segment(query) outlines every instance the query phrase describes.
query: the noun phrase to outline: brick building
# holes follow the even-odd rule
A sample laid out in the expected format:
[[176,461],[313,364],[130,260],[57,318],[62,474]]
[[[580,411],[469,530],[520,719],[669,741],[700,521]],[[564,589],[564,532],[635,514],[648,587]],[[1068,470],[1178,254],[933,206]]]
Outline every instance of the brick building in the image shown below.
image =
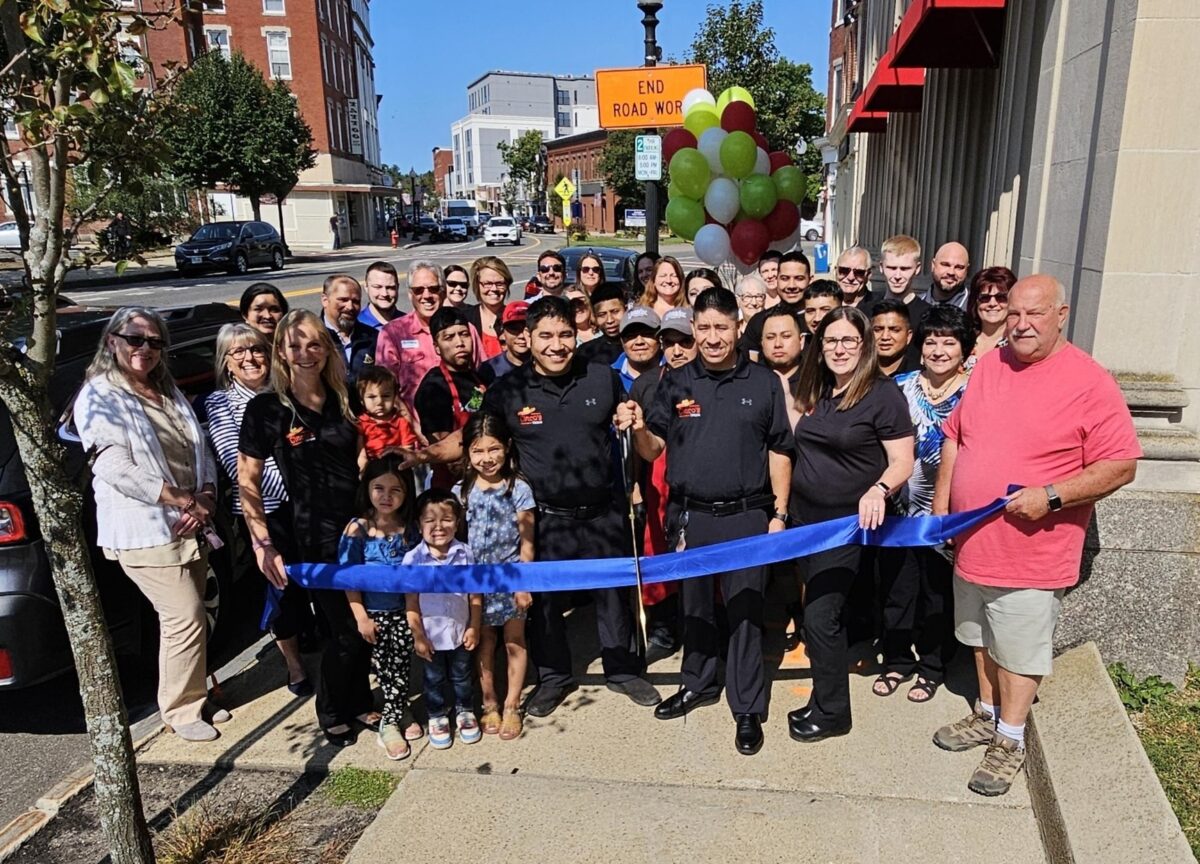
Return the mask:
[[[621,198],[608,186],[598,168],[600,157],[608,138],[607,130],[599,129],[546,142],[547,163],[546,188],[549,195],[561,177],[567,177],[577,184],[576,197],[582,209],[581,218],[589,232],[611,233],[615,230],[614,218],[622,215]],[[561,220],[556,220],[556,225],[561,227]]]
[[454,197],[454,155],[452,150],[446,148],[436,147],[433,152],[433,170],[436,193],[439,199]]
[[[394,195],[381,169],[373,59],[368,0],[219,0],[205,4],[181,3],[177,12],[180,26],[149,30],[140,40],[151,85],[160,75],[167,60],[186,65],[206,51],[239,52],[269,77],[286,81],[296,96],[301,114],[312,130],[317,165],[305,172],[283,206],[283,227],[291,246],[321,246],[330,244],[330,218],[338,216],[342,243],[382,237],[385,199]],[[225,191],[211,190],[208,197],[225,218],[249,218],[252,209],[249,200]],[[279,221],[276,207],[262,207],[262,218],[273,223]]]

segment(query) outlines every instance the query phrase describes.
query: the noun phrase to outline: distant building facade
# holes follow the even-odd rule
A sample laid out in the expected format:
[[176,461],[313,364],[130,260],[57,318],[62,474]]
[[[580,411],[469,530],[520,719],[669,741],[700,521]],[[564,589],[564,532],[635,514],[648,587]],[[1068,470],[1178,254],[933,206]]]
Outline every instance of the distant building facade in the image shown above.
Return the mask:
[[[579,206],[579,218],[590,233],[599,232],[611,233],[616,229],[618,216],[623,218],[621,199],[606,183],[599,166],[600,157],[608,138],[607,130],[598,129],[557,139],[546,144],[547,158],[546,189],[551,191],[560,178],[566,177],[576,184],[576,196]],[[556,219],[556,226],[562,228],[562,219]]]

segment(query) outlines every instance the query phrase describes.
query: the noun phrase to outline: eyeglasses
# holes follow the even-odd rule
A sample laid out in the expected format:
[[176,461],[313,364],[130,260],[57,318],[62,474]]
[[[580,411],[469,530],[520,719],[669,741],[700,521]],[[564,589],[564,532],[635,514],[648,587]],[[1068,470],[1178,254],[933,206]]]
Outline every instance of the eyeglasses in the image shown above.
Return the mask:
[[[501,281],[482,281],[478,283],[480,289],[507,289],[508,283]],[[464,287],[467,283],[463,283]]]
[[136,334],[131,334],[113,333],[112,335],[121,339],[126,342],[129,346],[136,349],[146,346],[156,351],[160,351],[164,349],[166,343],[162,338],[154,337],[147,337]]
[[822,340],[823,349],[827,351],[835,350],[838,345],[848,351],[857,350],[862,343],[863,339],[858,336],[830,337],[825,336]]
[[252,346],[241,346],[229,350],[226,354],[236,360],[241,360],[245,358],[248,353],[256,357],[262,358],[267,356],[267,350],[264,346],[254,345]]
[[447,280],[446,283],[447,287],[451,287],[465,289],[469,287],[469,282],[465,281],[451,281]]
[[740,298],[745,301],[760,302],[765,301],[766,293],[743,293]]
[[431,286],[411,286],[410,290],[413,295],[418,296],[427,293],[438,295],[444,290],[439,286],[433,285]]
[[836,271],[839,278],[844,278],[852,276],[856,279],[862,280],[867,278],[870,269],[864,269],[841,266],[837,266]]
[[542,273],[548,273],[553,272],[558,273],[562,273],[564,268],[559,264],[552,265],[538,265],[538,271]]
[[988,293],[980,294],[977,299],[977,305],[983,305],[989,301],[995,301],[998,305],[1003,305],[1007,304],[1009,296],[1007,292],[996,292],[994,293]]

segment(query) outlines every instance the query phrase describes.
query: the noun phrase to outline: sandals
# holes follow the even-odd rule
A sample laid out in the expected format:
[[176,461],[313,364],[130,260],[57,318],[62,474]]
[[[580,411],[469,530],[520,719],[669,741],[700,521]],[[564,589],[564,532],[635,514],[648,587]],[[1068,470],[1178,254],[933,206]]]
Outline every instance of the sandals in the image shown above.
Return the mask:
[[499,710],[499,706],[493,705],[484,706],[480,722],[481,729],[484,734],[498,734],[502,726],[502,718]]
[[872,686],[872,691],[876,696],[885,697],[892,695],[899,687],[904,682],[908,680],[911,676],[894,671],[886,671],[878,676],[875,680]]
[[382,718],[381,713],[376,711],[371,711],[355,716],[356,721],[372,731],[378,731]]
[[499,738],[506,741],[515,739],[521,736],[523,729],[523,725],[522,716],[519,709],[514,709],[506,708],[503,714],[503,718],[499,728]]
[[424,731],[420,723],[414,721],[404,728],[404,739],[410,742],[420,740],[424,735]]
[[[919,675],[907,695],[908,701],[920,704],[930,701],[936,693],[940,686],[940,682],[931,680]],[[915,697],[914,699],[914,694],[922,694]]]

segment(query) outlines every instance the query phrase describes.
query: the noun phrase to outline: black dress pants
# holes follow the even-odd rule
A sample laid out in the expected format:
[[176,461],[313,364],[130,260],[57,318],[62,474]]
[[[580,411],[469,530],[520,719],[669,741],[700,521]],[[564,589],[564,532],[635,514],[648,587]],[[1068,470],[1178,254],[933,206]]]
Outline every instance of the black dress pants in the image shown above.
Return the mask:
[[914,671],[930,681],[940,683],[944,678],[946,665],[952,657],[956,642],[953,636],[953,616],[952,565],[934,549],[924,547],[877,549],[884,606],[884,623],[883,652],[885,669],[907,675]]
[[[539,560],[568,562],[580,558],[616,557],[631,556],[631,534],[627,519],[618,510],[612,509],[594,518],[585,520],[539,513],[535,534]],[[633,589],[597,589],[593,593],[604,676],[613,683],[626,681],[644,674],[644,660],[636,653]],[[539,683],[550,687],[567,687],[575,683],[564,615],[569,602],[569,592],[546,592],[535,595],[528,619],[531,659],[537,670]]]
[[806,586],[804,616],[807,653],[811,664],[812,692],[809,703],[813,721],[822,725],[838,725],[851,721],[847,637],[843,621],[846,600],[859,569],[861,546],[844,546],[799,559]]
[[916,548],[896,547],[882,547],[875,550],[879,576],[879,590],[883,603],[883,630],[882,643],[883,665],[885,670],[906,675],[913,673],[917,663],[912,651],[917,619],[921,577]]
[[[728,623],[728,644],[726,652],[726,699],[732,714],[763,714],[768,706],[763,661],[763,613],[767,571],[766,567],[751,567],[724,572],[718,575],[684,579],[680,584],[684,621],[684,652],[680,680],[686,689],[706,695],[719,695],[717,672],[721,646],[715,614],[714,580],[719,579]],[[719,517],[693,511],[689,513],[686,531],[686,546],[691,549],[766,533],[769,517],[765,511],[759,510]],[[667,513],[668,537],[677,537],[681,508],[672,502]]]

